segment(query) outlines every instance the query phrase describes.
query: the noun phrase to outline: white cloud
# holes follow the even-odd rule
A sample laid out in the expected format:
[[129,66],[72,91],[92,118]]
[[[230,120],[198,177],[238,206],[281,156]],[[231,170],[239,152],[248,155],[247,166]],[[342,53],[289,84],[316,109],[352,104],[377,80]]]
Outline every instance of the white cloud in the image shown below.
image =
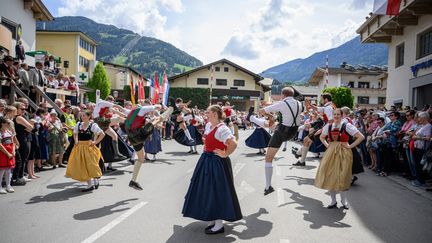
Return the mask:
[[125,28],[146,36],[155,37],[176,44],[181,44],[175,37],[178,31],[175,27],[171,29],[166,28],[167,17],[160,12],[163,10],[173,12],[183,12],[183,6],[181,0],[130,0],[126,1],[110,0],[63,0],[63,7],[59,8],[58,12],[60,16],[72,16],[76,15],[83,16],[93,19],[94,21],[106,24],[112,24],[122,28]]
[[336,47],[341,45],[346,42],[352,39],[356,36],[357,36],[356,31],[356,30],[360,25],[360,23],[357,23],[350,19],[349,19],[345,21],[344,26],[340,32],[335,36],[331,39],[332,44],[331,42],[332,47]]

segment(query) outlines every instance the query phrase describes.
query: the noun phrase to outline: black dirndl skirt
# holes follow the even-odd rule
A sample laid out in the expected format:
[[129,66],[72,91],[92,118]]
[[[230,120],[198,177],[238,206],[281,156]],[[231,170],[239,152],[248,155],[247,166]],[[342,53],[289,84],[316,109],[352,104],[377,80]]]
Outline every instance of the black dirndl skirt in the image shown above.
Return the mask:
[[136,129],[130,130],[132,129],[126,128],[127,137],[131,145],[137,145],[144,144],[145,141],[150,137],[153,132],[154,127],[153,124],[149,123],[146,123],[144,126]]
[[233,222],[242,219],[242,215],[239,203],[234,186],[231,162],[229,158],[222,158],[212,153],[204,152],[201,156],[196,166],[186,195],[182,213],[184,217],[188,217],[204,221],[223,220]]
[[157,154],[157,153],[162,151],[161,142],[161,138],[160,133],[158,129],[154,129],[152,134],[148,140],[144,143],[144,150],[146,153],[153,154]]
[[[106,134],[100,143],[100,150],[102,154],[103,161],[106,163],[116,162],[121,161],[114,158],[115,153],[112,141],[112,138]],[[118,135],[118,142],[119,152],[124,156],[129,159],[132,157],[132,153],[130,153],[128,146],[121,136]]]
[[245,140],[246,145],[249,147],[258,149],[267,148],[270,140],[271,136],[265,129],[261,128],[256,128],[252,134]]
[[319,136],[314,136],[313,141],[309,149],[310,152],[317,153],[325,152],[326,148],[322,142],[320,141]]
[[188,129],[191,136],[194,140],[194,142],[190,142],[183,130],[178,126],[177,125],[174,129],[174,133],[173,137],[178,143],[183,145],[185,146],[189,146],[202,145],[203,143],[202,139],[202,135],[201,135],[196,127],[192,125],[188,125],[187,128]]
[[353,159],[352,170],[352,174],[358,174],[364,172],[364,170],[361,160],[362,162],[360,154],[357,150],[357,148],[352,148]]

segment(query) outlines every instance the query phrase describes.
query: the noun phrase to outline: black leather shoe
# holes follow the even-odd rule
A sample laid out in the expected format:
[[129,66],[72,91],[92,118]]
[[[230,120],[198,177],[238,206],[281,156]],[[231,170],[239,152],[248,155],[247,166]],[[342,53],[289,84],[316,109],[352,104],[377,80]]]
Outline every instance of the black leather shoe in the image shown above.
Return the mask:
[[205,229],[205,230],[209,230],[214,227],[215,224],[212,224],[208,225]]
[[190,153],[189,154],[193,153],[193,150],[191,150],[186,153]]
[[337,203],[330,205],[327,206],[327,209],[330,209],[337,208]]
[[269,188],[264,190],[264,195],[267,195],[275,191],[274,190],[274,189],[271,185]]
[[343,205],[339,208],[347,210],[349,209],[349,206],[347,205]]
[[305,162],[301,163],[303,162],[297,161],[298,162],[292,165],[295,166],[305,166]]
[[283,148],[282,151],[284,152],[288,149],[285,148]]
[[107,167],[107,171],[116,171],[118,170],[111,167]]
[[96,181],[95,185],[94,186],[96,190],[99,188],[99,181]]
[[216,231],[212,231],[211,229],[207,229],[205,230],[205,234],[213,235],[216,234],[224,233],[224,227],[222,227],[222,228]]
[[353,176],[351,183],[351,187],[355,182],[356,181],[358,180],[358,177],[357,176]]
[[199,154],[197,153],[199,152],[195,151],[190,154]]
[[143,189],[140,185],[140,184],[131,180],[129,184],[129,187],[133,187],[131,188],[138,190],[143,190]]
[[96,187],[92,186],[90,187],[89,187],[80,191],[84,192],[89,192],[94,190],[95,188]]

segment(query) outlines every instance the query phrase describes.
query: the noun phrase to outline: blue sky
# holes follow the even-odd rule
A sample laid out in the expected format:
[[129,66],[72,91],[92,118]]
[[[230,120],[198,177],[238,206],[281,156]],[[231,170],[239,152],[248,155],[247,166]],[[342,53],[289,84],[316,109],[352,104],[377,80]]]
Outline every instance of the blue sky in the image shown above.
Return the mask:
[[305,1],[291,0],[144,0],[42,0],[54,16],[84,16],[105,24],[112,24],[118,27],[129,29],[140,34],[157,38],[168,42],[207,63],[223,58],[231,60],[255,72],[260,72],[272,66],[277,65],[296,58],[304,58],[316,52],[335,47],[355,37],[355,30],[364,22],[365,18],[372,9],[373,0],[309,0]]

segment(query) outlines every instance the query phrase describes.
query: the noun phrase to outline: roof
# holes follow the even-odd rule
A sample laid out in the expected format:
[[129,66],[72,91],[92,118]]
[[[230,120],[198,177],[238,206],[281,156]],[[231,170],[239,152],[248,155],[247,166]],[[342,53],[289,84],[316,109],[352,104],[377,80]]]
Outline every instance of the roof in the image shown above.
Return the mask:
[[43,3],[42,0],[27,0],[25,1],[24,2],[24,9],[31,9],[34,14],[34,18],[41,21],[50,21],[54,20],[54,18],[50,12]]
[[94,45],[99,45],[96,41],[86,34],[84,32],[80,31],[73,31],[55,30],[38,30],[37,29],[36,34],[75,34],[75,35],[77,34],[84,38],[87,41]]
[[273,84],[273,79],[269,78],[265,78],[262,80],[258,82],[263,85],[270,86]]
[[219,60],[196,68],[180,74],[169,77],[168,80],[171,81],[173,80],[187,75],[203,69],[209,69],[210,71],[211,66],[214,65],[221,63],[226,63],[252,76],[257,84],[261,85],[266,88],[271,88],[266,86],[268,85],[261,84],[258,82],[264,79],[263,77],[251,71],[232,62],[224,58],[224,59]]
[[[345,74],[350,75],[348,74],[357,75],[373,75],[377,76],[382,74],[386,72],[386,71],[381,70],[377,71],[371,70],[358,70],[360,69],[350,70],[345,68],[329,67],[328,70],[330,75]],[[317,67],[308,80],[308,83],[319,83],[319,82],[323,77],[325,73],[326,72],[325,67]]]
[[144,75],[139,72],[131,67],[129,66],[124,65],[120,64],[113,63],[104,61],[99,61],[105,65],[110,65],[116,67],[120,67],[128,69],[134,73],[141,76],[145,79],[147,80],[144,76]]
[[294,89],[299,93],[302,95],[318,95],[319,91],[320,91],[318,87],[319,86],[296,86],[292,85],[294,86],[290,86]]

